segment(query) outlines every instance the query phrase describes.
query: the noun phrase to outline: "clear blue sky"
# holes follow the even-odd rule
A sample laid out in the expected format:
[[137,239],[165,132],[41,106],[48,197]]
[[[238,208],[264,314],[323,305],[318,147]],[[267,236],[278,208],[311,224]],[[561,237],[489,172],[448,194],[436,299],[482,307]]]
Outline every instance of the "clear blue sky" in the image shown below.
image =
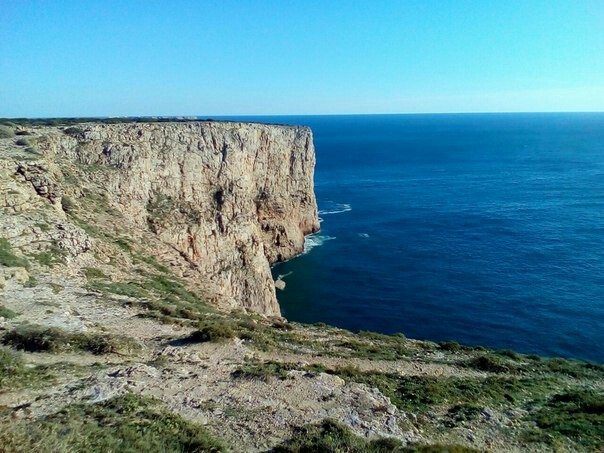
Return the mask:
[[416,0],[347,0],[206,0],[0,0],[0,117],[35,116],[283,114],[509,111],[604,111],[604,0]]

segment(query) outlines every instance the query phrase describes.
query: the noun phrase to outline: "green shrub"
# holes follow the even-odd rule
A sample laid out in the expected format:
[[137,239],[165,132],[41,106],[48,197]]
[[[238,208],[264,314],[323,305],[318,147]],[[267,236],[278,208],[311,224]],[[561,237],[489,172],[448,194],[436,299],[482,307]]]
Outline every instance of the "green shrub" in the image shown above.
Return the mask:
[[402,443],[394,439],[385,439],[367,440],[356,435],[346,426],[334,420],[327,419],[316,425],[308,425],[301,428],[296,431],[293,438],[286,442],[274,448],[272,452],[281,453],[302,453],[311,452],[338,453],[342,452],[353,453],[389,453],[398,448],[402,448]]
[[[550,440],[565,436],[584,446],[596,449],[604,445],[604,392],[587,389],[585,390],[576,390],[554,395],[542,409],[532,416],[538,427],[551,436]],[[548,436],[537,436],[537,440],[547,440]]]
[[89,279],[93,279],[97,278],[106,279],[108,278],[106,274],[105,274],[100,270],[96,268],[88,267],[86,267],[82,269],[82,270],[85,276]]
[[366,384],[371,387],[377,387],[384,395],[388,396],[399,409],[407,411],[425,411],[435,407],[450,407],[468,402],[482,403],[486,405],[497,404],[508,405],[523,399],[527,394],[536,399],[543,393],[549,391],[551,380],[546,378],[528,378],[502,377],[496,376],[484,378],[417,376],[410,376],[370,371],[362,371],[347,366],[323,371],[340,376],[347,381]]
[[0,388],[3,388],[14,380],[19,378],[24,371],[24,365],[21,356],[7,347],[0,346]]
[[0,317],[7,319],[13,319],[19,315],[15,312],[5,307],[0,305]]
[[273,377],[283,380],[287,378],[288,372],[292,370],[300,369],[300,367],[295,364],[269,361],[270,362],[256,363],[248,363],[237,368],[232,374],[233,377],[239,379],[258,379],[267,382]]
[[32,144],[30,140],[26,138],[22,138],[15,141],[16,145],[21,146],[31,146]]
[[54,414],[29,422],[4,419],[0,429],[0,442],[3,451],[10,452],[33,451],[41,453],[68,452],[114,452],[127,453],[150,452],[222,452],[227,450],[224,444],[210,434],[203,428],[167,411],[160,403],[155,400],[131,394],[127,394],[100,403],[92,404],[73,404]]
[[566,375],[575,378],[589,378],[604,379],[604,365],[590,363],[576,360],[572,360],[557,358],[551,359],[543,359],[537,360],[533,359],[533,363],[528,367],[530,368],[535,367],[546,372]]
[[27,147],[25,150],[25,152],[30,154],[39,156],[40,154],[39,150],[37,148],[33,147]]
[[465,402],[455,405],[448,410],[447,415],[447,419],[445,425],[449,427],[454,427],[458,425],[463,422],[475,420],[483,410],[483,407],[474,403]]
[[457,352],[462,350],[463,348],[458,342],[454,341],[445,341],[438,343],[438,345],[439,349],[450,352]]
[[286,331],[288,331],[293,330],[293,326],[291,326],[288,322],[281,320],[277,320],[272,323],[272,327]]
[[55,353],[69,351],[86,351],[94,354],[127,353],[136,351],[139,347],[132,339],[125,337],[111,336],[74,332],[69,332],[56,328],[25,324],[21,325],[5,334],[1,342],[16,349],[31,352],[48,352]]
[[32,258],[41,265],[51,267],[55,265],[63,262],[66,254],[65,250],[62,249],[55,245],[52,245],[48,250],[32,255]]
[[63,196],[61,199],[61,205],[64,212],[68,214],[72,213],[76,210],[77,206],[71,198],[67,196]]
[[189,338],[191,341],[206,342],[221,342],[235,337],[235,333],[231,325],[221,322],[202,327],[198,330],[192,333]]
[[70,126],[72,127],[68,127],[63,130],[64,133],[71,136],[75,136],[80,134],[84,132],[83,129],[79,128],[80,127]]
[[504,373],[508,372],[513,371],[513,367],[510,366],[502,362],[502,360],[494,356],[490,355],[481,355],[470,360],[468,364],[469,367],[474,368],[478,370],[495,373]]
[[94,281],[94,282],[88,284],[91,289],[98,290],[105,293],[109,293],[131,297],[136,298],[145,298],[149,296],[148,292],[142,288],[137,284],[133,282],[118,282],[106,283]]
[[8,138],[12,138],[15,134],[13,128],[8,126],[2,125],[0,125],[0,139]]
[[0,265],[10,267],[23,267],[28,268],[29,264],[25,258],[19,257],[13,254],[11,246],[9,242],[6,238],[0,238]]
[[121,238],[119,238],[114,241],[114,242],[119,248],[126,252],[131,252],[132,249],[130,245],[128,240]]
[[297,429],[292,438],[271,450],[276,453],[312,453],[316,452],[327,453],[390,453],[394,452],[409,453],[470,453],[479,451],[459,445],[444,445],[440,444],[428,445],[406,446],[399,440],[392,438],[367,439],[356,435],[345,425],[330,419],[326,419],[318,424],[310,425]]

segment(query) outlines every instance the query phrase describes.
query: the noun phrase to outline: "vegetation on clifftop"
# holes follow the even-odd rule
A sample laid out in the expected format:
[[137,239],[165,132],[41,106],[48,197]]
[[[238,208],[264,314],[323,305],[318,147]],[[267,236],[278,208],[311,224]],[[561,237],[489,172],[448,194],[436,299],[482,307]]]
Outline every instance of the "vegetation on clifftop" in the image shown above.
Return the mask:
[[82,452],[122,452],[126,453],[145,452],[216,452],[227,451],[225,445],[201,427],[167,411],[155,400],[131,394],[127,394],[96,404],[75,404],[67,406],[59,412],[29,423],[22,421],[17,422],[2,418],[0,426],[0,443],[4,452],[11,453],[26,451],[33,451],[41,453]]

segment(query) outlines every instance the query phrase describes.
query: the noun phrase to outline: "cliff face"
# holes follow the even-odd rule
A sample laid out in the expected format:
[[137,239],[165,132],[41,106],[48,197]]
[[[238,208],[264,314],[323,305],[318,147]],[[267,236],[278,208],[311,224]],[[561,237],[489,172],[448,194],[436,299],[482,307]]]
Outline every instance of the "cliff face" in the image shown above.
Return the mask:
[[58,131],[46,131],[46,141],[40,146],[48,157],[57,162],[67,159],[85,169],[88,177],[96,179],[105,191],[110,205],[139,228],[151,230],[162,242],[178,252],[192,271],[209,286],[210,297],[221,303],[268,315],[280,315],[270,268],[272,263],[289,258],[303,251],[304,235],[317,231],[319,227],[313,184],[315,157],[311,132],[309,128],[239,123],[205,122],[176,123],[85,124],[68,134]]

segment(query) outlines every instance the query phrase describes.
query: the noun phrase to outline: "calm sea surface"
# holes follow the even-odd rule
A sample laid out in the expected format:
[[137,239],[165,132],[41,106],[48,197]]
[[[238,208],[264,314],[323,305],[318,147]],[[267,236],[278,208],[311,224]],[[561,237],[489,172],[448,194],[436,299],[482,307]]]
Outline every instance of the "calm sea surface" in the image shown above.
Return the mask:
[[409,337],[438,341],[452,339],[466,344],[515,349],[522,352],[604,361],[604,114],[476,114],[468,115],[382,115],[271,117],[244,118],[265,122],[308,125],[313,129],[317,156],[315,183],[322,229],[307,240],[305,255],[274,267],[274,276],[281,275],[288,287],[278,294],[284,316],[294,321],[327,323],[353,330],[372,330],[387,333],[402,332]]

